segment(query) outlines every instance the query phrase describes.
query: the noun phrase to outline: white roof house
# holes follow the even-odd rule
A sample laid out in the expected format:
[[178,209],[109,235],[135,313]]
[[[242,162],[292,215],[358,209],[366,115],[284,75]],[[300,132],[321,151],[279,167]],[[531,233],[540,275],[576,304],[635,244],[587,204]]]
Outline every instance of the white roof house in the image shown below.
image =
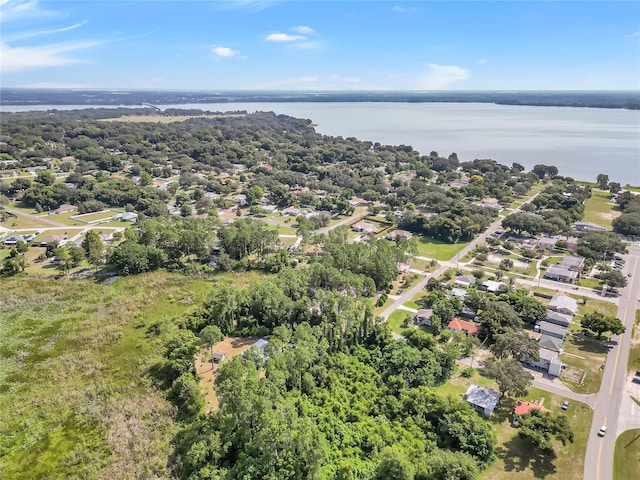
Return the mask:
[[577,314],[578,306],[577,301],[573,298],[563,295],[554,295],[548,305],[549,309],[557,312],[562,313],[573,316]]
[[501,396],[501,393],[487,387],[483,387],[476,384],[471,384],[465,394],[464,399],[471,407],[489,417],[495,409]]

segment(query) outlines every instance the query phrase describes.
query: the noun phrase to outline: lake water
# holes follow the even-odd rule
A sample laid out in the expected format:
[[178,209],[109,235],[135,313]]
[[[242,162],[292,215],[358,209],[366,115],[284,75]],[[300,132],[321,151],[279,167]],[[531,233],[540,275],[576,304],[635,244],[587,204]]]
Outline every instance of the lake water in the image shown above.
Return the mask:
[[[479,158],[491,158],[502,164],[520,163],[528,169],[539,163],[557,166],[560,174],[582,180],[594,181],[599,173],[607,173],[611,181],[640,186],[640,111],[609,109],[519,106],[467,103],[364,103],[256,103],[188,104],[166,106],[173,108],[192,108],[216,111],[245,110],[249,112],[267,111],[310,119],[315,125],[318,132],[328,135],[350,137],[393,145],[403,144],[410,145],[424,155],[436,150],[443,157],[455,151],[462,162]],[[2,111],[86,108],[86,106],[3,106]]]

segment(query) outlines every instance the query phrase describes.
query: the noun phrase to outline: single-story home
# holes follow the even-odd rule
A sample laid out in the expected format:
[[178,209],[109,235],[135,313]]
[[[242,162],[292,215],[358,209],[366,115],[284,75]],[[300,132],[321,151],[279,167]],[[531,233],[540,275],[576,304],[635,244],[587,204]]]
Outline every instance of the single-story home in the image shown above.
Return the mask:
[[464,300],[468,294],[468,291],[464,289],[460,288],[452,288],[451,293],[450,292],[451,297],[458,298],[462,300]]
[[504,283],[490,280],[487,280],[481,284],[481,289],[486,291],[490,293],[495,293],[499,291],[502,287],[506,287]]
[[541,350],[544,349],[550,350],[555,352],[562,353],[563,349],[563,340],[552,336],[546,335],[541,335],[538,341],[539,346]]
[[392,240],[397,240],[403,238],[407,240],[409,240],[414,236],[411,232],[403,230],[395,230],[385,235],[385,239]]
[[496,407],[501,396],[501,393],[487,387],[483,387],[476,384],[471,384],[467,390],[463,398],[472,408],[488,417],[492,414]]
[[433,309],[419,309],[414,315],[414,324],[421,326],[431,326],[431,317],[433,314]]
[[579,277],[579,273],[566,267],[562,266],[558,264],[556,264],[549,267],[547,271],[544,274],[544,278],[565,283],[569,283],[573,284]]
[[562,326],[550,323],[545,321],[541,321],[535,325],[534,330],[544,335],[548,335],[563,340],[567,334],[568,330],[567,328]]
[[463,331],[466,335],[475,336],[479,335],[481,327],[477,323],[470,322],[456,318],[453,318],[446,327],[452,331]]
[[575,316],[577,312],[578,308],[577,302],[574,298],[563,295],[554,295],[551,299],[548,305],[548,309],[561,313],[568,315]]
[[299,209],[294,207],[288,207],[281,211],[282,215],[295,216],[295,217],[299,216],[302,212],[303,211]]
[[26,242],[25,238],[21,235],[17,235],[8,238],[3,241],[3,246],[6,248],[12,248],[16,246],[19,241],[21,241]]
[[564,256],[558,264],[558,265],[562,266],[579,273],[582,272],[584,265],[586,259],[583,257],[575,255],[569,256]]
[[132,223],[136,223],[138,220],[138,214],[131,212],[123,212],[115,215],[112,218],[113,221],[127,221]]
[[554,237],[546,237],[542,236],[538,241],[537,247],[541,249],[548,250],[554,250],[558,239]]
[[77,206],[69,204],[61,204],[55,211],[56,214],[60,214],[72,212],[77,210],[78,208]]
[[355,231],[356,231],[369,234],[376,234],[379,228],[376,226],[370,223],[364,221],[360,221],[351,225],[351,228]]
[[462,275],[464,276],[457,277],[455,281],[454,280],[454,285],[464,288],[468,288],[475,283],[475,277],[471,275]]
[[547,310],[547,322],[562,326],[567,327],[571,324],[572,318],[571,316],[558,312],[550,310]]
[[502,208],[499,203],[499,200],[496,198],[486,198],[481,201],[480,205],[487,208],[492,208],[497,210],[501,210]]

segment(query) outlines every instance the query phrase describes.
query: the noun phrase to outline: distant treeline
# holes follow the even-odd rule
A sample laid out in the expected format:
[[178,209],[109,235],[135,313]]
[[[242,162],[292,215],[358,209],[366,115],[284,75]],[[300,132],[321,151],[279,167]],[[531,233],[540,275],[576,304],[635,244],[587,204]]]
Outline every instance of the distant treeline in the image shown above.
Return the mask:
[[135,105],[140,106],[144,104],[165,105],[189,103],[272,102],[402,102],[413,103],[434,102],[489,103],[509,105],[554,106],[629,109],[636,110],[640,109],[640,91],[506,91],[416,92],[412,91],[358,92],[225,91],[221,92],[191,91],[118,91],[96,90],[20,89],[0,89],[0,105]]

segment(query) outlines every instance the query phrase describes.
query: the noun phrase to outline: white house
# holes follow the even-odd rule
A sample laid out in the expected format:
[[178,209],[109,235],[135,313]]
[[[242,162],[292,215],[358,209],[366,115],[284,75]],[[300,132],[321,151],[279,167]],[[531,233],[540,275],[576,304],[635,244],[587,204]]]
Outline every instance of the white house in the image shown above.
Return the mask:
[[465,394],[463,398],[471,407],[488,417],[492,414],[496,407],[501,396],[501,393],[487,387],[483,387],[476,384],[471,384]]
[[574,316],[576,315],[578,308],[577,301],[570,297],[563,295],[554,295],[548,305],[548,309],[564,314]]

